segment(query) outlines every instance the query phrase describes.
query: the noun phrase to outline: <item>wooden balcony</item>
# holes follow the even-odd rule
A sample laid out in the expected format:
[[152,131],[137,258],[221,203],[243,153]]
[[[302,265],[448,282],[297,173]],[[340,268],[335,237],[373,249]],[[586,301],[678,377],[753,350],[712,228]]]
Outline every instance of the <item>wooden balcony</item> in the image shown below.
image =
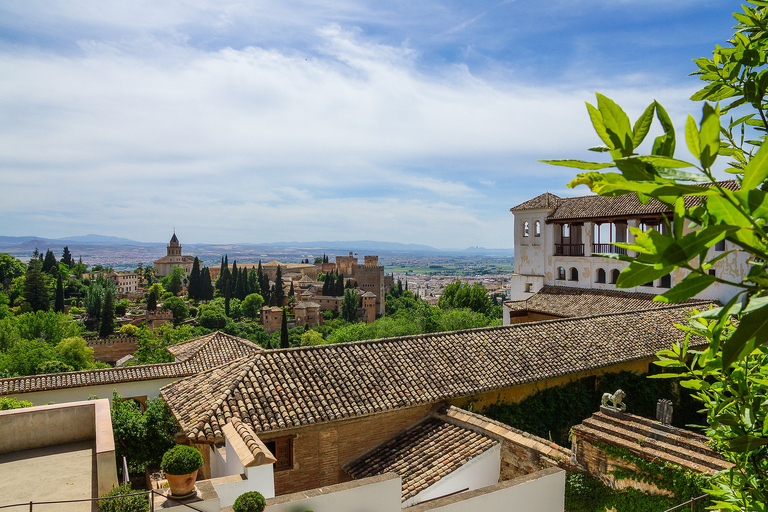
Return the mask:
[[556,242],[554,256],[584,256],[584,244],[557,244]]
[[618,254],[627,255],[628,253],[627,249],[621,248],[613,244],[592,244],[593,246],[592,253],[603,253]]

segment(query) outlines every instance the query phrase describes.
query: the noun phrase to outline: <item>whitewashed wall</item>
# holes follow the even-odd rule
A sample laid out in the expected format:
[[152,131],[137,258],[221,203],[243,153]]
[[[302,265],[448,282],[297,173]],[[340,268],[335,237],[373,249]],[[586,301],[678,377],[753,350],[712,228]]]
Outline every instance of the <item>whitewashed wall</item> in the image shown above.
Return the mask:
[[268,500],[265,512],[295,512],[309,510],[316,512],[399,512],[401,508],[401,478],[394,474],[389,474],[380,476],[359,480],[279,497]]
[[112,399],[112,391],[116,390],[123,398],[145,396],[149,399],[159,396],[160,388],[179,379],[155,379],[151,380],[84,386],[25,393],[11,394],[9,397],[30,401],[35,405],[44,405],[50,403],[66,403],[87,400],[90,395],[94,395],[100,398]]

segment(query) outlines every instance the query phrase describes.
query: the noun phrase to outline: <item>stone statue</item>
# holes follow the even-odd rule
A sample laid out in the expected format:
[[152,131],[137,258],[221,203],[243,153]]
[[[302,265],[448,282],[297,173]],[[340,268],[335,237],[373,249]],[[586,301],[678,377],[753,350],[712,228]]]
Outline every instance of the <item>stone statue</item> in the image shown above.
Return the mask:
[[670,425],[672,417],[673,409],[673,404],[671,400],[667,399],[659,399],[657,403],[656,415],[656,419],[664,425]]
[[[625,412],[626,408],[626,404],[622,403],[626,395],[621,389],[612,394],[608,393],[603,393],[601,405],[617,411]],[[609,400],[612,404],[612,406],[608,405]]]

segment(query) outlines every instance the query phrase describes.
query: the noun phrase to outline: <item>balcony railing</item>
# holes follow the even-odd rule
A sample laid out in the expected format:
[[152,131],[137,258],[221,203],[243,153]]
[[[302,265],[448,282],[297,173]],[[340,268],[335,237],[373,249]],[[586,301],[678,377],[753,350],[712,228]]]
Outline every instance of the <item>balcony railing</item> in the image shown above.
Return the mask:
[[555,243],[555,256],[584,256],[584,244],[559,244]]
[[592,253],[606,253],[627,255],[628,253],[627,249],[621,248],[613,244],[592,244],[593,248]]

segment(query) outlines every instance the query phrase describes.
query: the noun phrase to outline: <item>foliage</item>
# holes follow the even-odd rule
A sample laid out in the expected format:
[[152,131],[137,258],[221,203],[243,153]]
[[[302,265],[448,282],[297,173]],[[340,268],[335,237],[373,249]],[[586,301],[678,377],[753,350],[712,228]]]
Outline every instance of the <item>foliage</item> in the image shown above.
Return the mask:
[[39,339],[21,339],[14,344],[6,353],[0,355],[0,371],[4,371],[11,375],[35,375],[39,365],[45,362],[58,359],[58,355],[54,347],[50,344]]
[[37,375],[59,373],[75,371],[75,368],[72,366],[59,360],[48,360],[41,363],[36,367],[35,372]]
[[486,407],[481,413],[486,416],[543,438],[549,439],[562,446],[568,446],[570,428],[588,418],[599,406],[603,393],[608,392],[612,393],[619,389],[626,391],[628,411],[639,416],[654,417],[658,398],[667,398],[672,400],[675,408],[673,423],[678,426],[702,422],[703,418],[695,412],[692,398],[672,380],[648,380],[645,376],[622,370],[622,372],[580,379],[561,386],[545,388],[516,403],[497,402]]
[[226,315],[223,307],[220,307],[216,304],[211,303],[207,305],[201,305],[198,311],[198,315],[197,320],[199,325],[207,329],[216,330],[224,328],[227,324],[228,319]]
[[178,429],[178,425],[166,403],[159,397],[147,401],[147,409],[143,414],[134,400],[125,400],[114,390],[111,408],[111,414],[116,450],[116,459],[120,462],[125,455],[128,462],[130,471],[143,471],[146,466],[157,466],[160,462],[163,453],[175,445],[174,436]]
[[358,302],[357,294],[352,289],[348,289],[343,293],[344,297],[342,302],[341,317],[348,322],[354,322],[357,320]]
[[301,335],[301,346],[306,346],[319,345],[324,343],[325,341],[322,335],[318,331],[310,329]]
[[438,307],[445,309],[466,308],[479,313],[496,318],[501,317],[501,312],[495,305],[493,299],[488,295],[484,286],[479,283],[470,284],[466,282],[464,283],[457,280],[445,287],[438,301]]
[[115,498],[106,500],[100,500],[98,503],[99,509],[103,512],[147,512],[149,508],[148,494],[143,495],[127,496],[125,495],[141,492],[132,489],[130,482],[126,482],[112,488],[109,492],[105,493],[102,497],[108,497],[115,496]]
[[227,323],[223,330],[225,333],[242,338],[247,339],[264,347],[267,347],[269,337],[260,324],[250,321],[245,321],[241,322],[227,322]]
[[119,329],[119,333],[125,335],[130,336],[135,336],[139,329],[136,325],[130,324],[125,324]]
[[171,325],[163,325],[155,329],[140,328],[137,333],[138,340],[137,341],[138,348],[134,354],[134,359],[136,364],[152,364],[170,362],[174,360],[173,356],[166,350],[167,346],[190,340],[203,335],[207,334],[211,331],[203,327],[196,327],[185,325],[175,327]]
[[249,491],[237,497],[232,507],[234,512],[262,512],[266,505],[265,497],[260,493],[256,491]]
[[56,280],[56,286],[54,300],[54,311],[59,312],[63,312],[65,304],[64,301],[64,291],[62,278],[62,274],[58,272]]
[[99,328],[99,336],[105,338],[114,333],[115,323],[115,302],[114,289],[106,288],[104,292]]
[[592,512],[610,510],[619,510],[623,512],[656,512],[667,509],[676,504],[667,496],[650,494],[631,488],[619,491],[611,489],[605,485],[597,478],[586,473],[578,472],[569,472],[566,479],[565,500],[565,510],[572,512]]
[[163,301],[163,309],[170,311],[173,315],[174,325],[178,326],[179,324],[189,316],[189,310],[184,300],[178,297],[171,297]]
[[7,253],[0,253],[0,285],[6,289],[8,289],[13,279],[24,275],[26,271],[26,267],[21,261]]
[[166,291],[170,292],[176,295],[180,294],[183,289],[183,285],[186,280],[186,275],[184,269],[177,267],[173,267],[171,274],[162,278],[161,282]]
[[50,307],[52,277],[42,271],[42,265],[40,261],[33,258],[29,263],[24,278],[23,293],[23,297],[31,307],[33,311],[47,311]]
[[251,319],[256,320],[262,307],[264,303],[264,299],[260,294],[256,293],[251,293],[245,297],[241,304],[241,308],[242,314]]
[[102,314],[105,295],[107,291],[111,291],[114,297],[115,285],[111,280],[107,279],[101,275],[97,275],[96,279],[90,281],[83,300],[86,311],[90,317],[99,320]]
[[175,475],[183,475],[192,473],[198,469],[204,462],[202,455],[198,450],[190,446],[184,445],[176,445],[163,454],[161,464],[161,468],[164,473]]
[[289,343],[289,339],[287,323],[287,315],[285,310],[283,310],[282,315],[281,321],[280,340],[280,348],[289,348],[290,344]]
[[0,397],[0,411],[5,410],[33,407],[33,403],[31,402],[10,397]]
[[87,346],[86,342],[83,338],[78,336],[64,339],[56,345],[56,350],[61,360],[76,370],[81,370],[91,368],[94,363],[94,349]]

